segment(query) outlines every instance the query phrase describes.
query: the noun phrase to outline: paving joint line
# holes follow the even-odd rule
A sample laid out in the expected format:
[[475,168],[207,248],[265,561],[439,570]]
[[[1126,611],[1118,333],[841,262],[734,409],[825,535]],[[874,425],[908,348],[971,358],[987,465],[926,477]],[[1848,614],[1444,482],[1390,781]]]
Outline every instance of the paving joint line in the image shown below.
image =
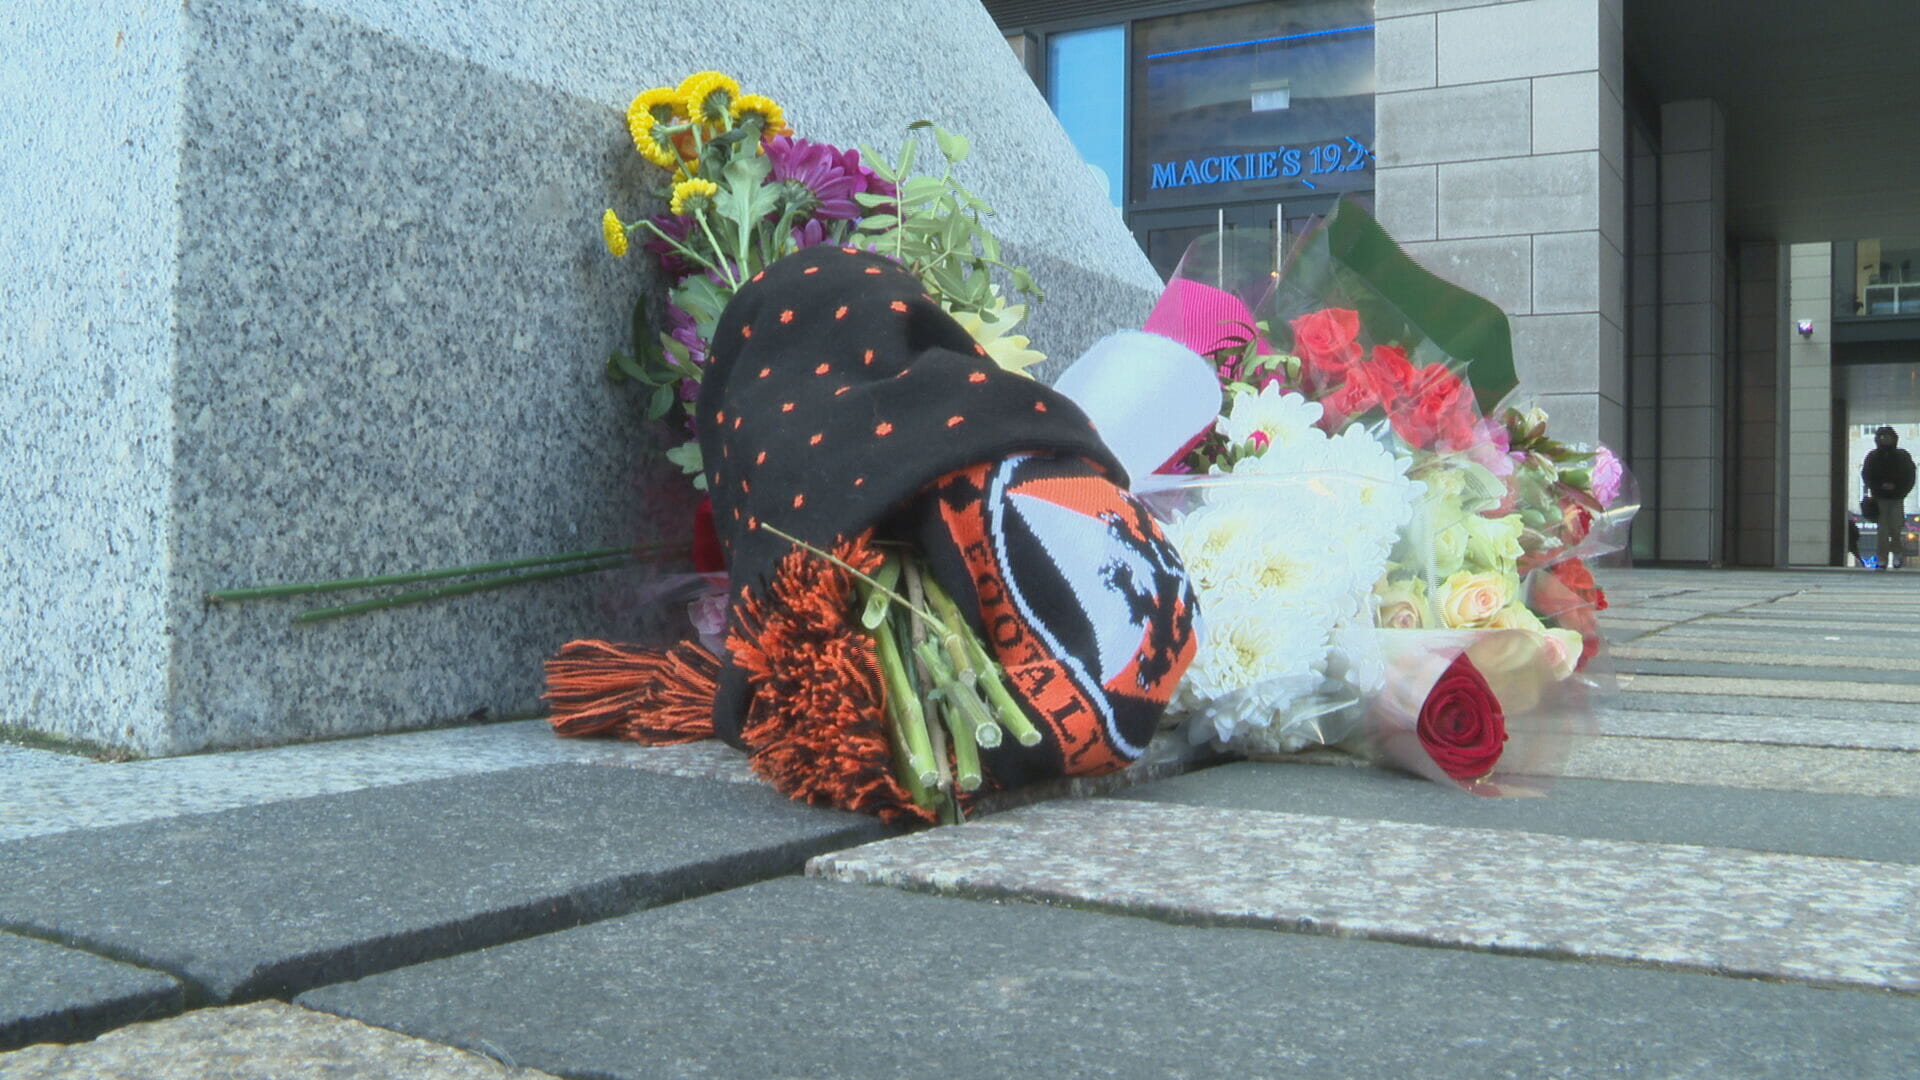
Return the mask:
[[1290,918],[1198,912],[1172,905],[1149,902],[1136,904],[1091,900],[1066,893],[980,883],[948,884],[913,878],[885,882],[815,873],[810,859],[806,876],[819,880],[894,890],[953,899],[1002,903],[1014,902],[1200,929],[1244,929],[1550,961],[1560,963],[1605,965],[1704,977],[1734,978],[1749,981],[1920,999],[1920,989],[1877,986],[1843,980],[1789,976],[1767,971],[1589,954],[1555,946],[1525,946],[1441,941],[1412,932],[1356,930],[1307,915]]

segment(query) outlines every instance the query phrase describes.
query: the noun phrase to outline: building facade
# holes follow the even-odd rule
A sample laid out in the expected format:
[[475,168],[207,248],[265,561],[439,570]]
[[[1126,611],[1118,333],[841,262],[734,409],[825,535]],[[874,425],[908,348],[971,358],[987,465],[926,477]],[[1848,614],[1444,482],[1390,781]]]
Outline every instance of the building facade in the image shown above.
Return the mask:
[[1191,238],[1212,229],[1297,229],[1342,193],[1362,194],[1418,261],[1498,303],[1510,315],[1522,388],[1554,415],[1557,432],[1618,447],[1641,483],[1644,508],[1632,542],[1637,560],[1711,565],[1843,565],[1860,460],[1883,422],[1920,444],[1920,107],[1890,101],[1885,80],[1904,81],[1920,28],[1914,4],[1867,0],[1842,7],[1786,0],[1672,5],[1643,0],[1271,0],[1253,3],[989,0],[985,3],[1157,269],[1168,274]]

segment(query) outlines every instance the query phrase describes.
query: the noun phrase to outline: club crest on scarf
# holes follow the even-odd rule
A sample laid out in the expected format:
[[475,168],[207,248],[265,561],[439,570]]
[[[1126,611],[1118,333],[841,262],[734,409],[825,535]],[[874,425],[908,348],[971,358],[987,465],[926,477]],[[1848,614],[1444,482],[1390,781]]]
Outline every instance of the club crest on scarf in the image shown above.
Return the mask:
[[943,521],[965,560],[977,595],[987,641],[1062,758],[1053,768],[1076,776],[1122,767],[1142,754],[1178,681],[1195,653],[1195,599],[1180,559],[1146,509],[1087,460],[1039,455],[1020,455],[948,476],[939,489]]

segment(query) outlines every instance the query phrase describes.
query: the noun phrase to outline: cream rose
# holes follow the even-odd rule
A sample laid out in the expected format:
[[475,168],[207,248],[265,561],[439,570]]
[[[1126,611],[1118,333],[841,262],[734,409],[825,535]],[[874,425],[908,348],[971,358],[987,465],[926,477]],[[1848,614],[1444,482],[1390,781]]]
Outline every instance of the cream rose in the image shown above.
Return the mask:
[[1389,579],[1376,583],[1374,590],[1379,606],[1375,625],[1388,629],[1423,629],[1427,624],[1427,602],[1425,584],[1420,579],[1408,577]]
[[1520,540],[1524,527],[1521,515],[1514,513],[1493,520],[1477,515],[1469,515],[1465,520],[1466,545],[1465,558],[1467,563],[1480,569],[1505,571],[1511,569],[1523,553]]
[[1552,666],[1553,677],[1556,681],[1566,679],[1574,672],[1582,654],[1584,640],[1578,631],[1560,628],[1545,630],[1546,645],[1545,649]]
[[1446,626],[1455,629],[1484,628],[1506,607],[1513,602],[1515,590],[1514,582],[1508,575],[1494,572],[1473,573],[1462,571],[1450,575],[1442,587],[1440,610]]

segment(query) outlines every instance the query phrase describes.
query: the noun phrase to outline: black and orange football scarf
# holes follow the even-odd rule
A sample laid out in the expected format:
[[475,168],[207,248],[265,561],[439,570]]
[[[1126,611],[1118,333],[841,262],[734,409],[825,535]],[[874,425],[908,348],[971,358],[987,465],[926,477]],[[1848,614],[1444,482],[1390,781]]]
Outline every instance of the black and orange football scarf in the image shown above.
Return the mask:
[[[719,536],[730,569],[730,634],[764,675],[766,656],[751,645],[778,622],[775,585],[791,582],[795,548],[762,523],[829,550],[878,538],[913,542],[1008,672],[1009,684],[1045,738],[1031,749],[1009,741],[983,755],[987,772],[1002,787],[1052,775],[1105,773],[1139,757],[1194,650],[1195,600],[1177,557],[1143,507],[1124,491],[1126,476],[1078,406],[1042,383],[999,368],[908,272],[886,258],[849,249],[813,248],[780,260],[738,291],[718,323],[695,417]],[[700,696],[628,680],[623,691],[585,676],[603,643],[579,642],[548,663],[555,726],[564,734],[610,733],[656,743],[695,736],[685,705]],[[748,670],[724,657],[711,664],[682,645],[647,670],[693,672],[712,695],[712,732],[751,752],[769,737],[768,693],[756,693]],[[846,700],[872,701],[872,686],[862,686]]]

